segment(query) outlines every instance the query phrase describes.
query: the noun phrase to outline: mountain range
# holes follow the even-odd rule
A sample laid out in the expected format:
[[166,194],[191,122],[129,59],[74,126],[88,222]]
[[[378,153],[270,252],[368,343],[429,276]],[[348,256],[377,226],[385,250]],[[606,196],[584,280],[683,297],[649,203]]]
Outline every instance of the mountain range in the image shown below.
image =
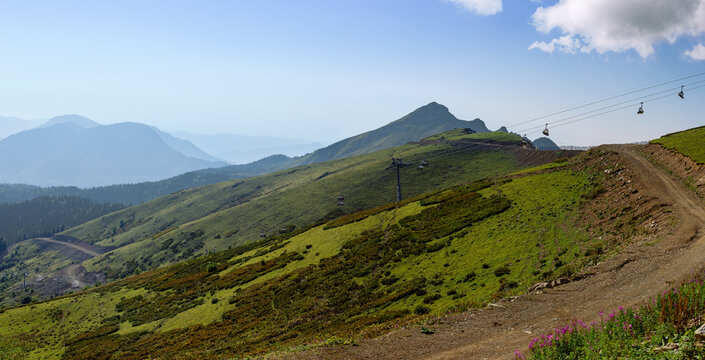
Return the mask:
[[[135,204],[190,187],[200,186],[222,181],[258,175],[295,166],[320,162],[368,153],[414,141],[454,128],[465,128],[478,133],[490,132],[481,119],[469,121],[459,120],[443,105],[432,102],[380,128],[347,138],[302,156],[291,157],[284,155],[268,156],[247,164],[229,166],[192,143],[179,137],[198,140],[198,144],[215,144],[205,149],[224,149],[230,142],[233,149],[253,149],[260,140],[265,146],[259,154],[269,154],[277,148],[266,148],[279,139],[280,150],[293,149],[298,146],[305,148],[314,144],[297,144],[296,140],[232,135],[196,135],[177,132],[178,137],[150,126],[134,123],[125,123],[105,126],[79,115],[66,115],[54,117],[39,127],[15,135],[0,142],[0,164],[8,165],[0,172],[0,183],[20,182],[36,186],[0,185],[0,202],[18,202],[46,195],[79,196],[99,202],[121,202],[125,204]],[[123,144],[139,138],[148,142],[132,146],[132,156]],[[29,152],[25,146],[30,143],[55,145],[35,147]],[[87,171],[97,163],[105,174]],[[558,148],[548,138],[546,143],[539,148]],[[101,150],[94,151],[87,144],[93,144]],[[119,143],[104,147],[119,138]],[[164,155],[165,162],[160,161],[160,154]],[[131,162],[132,158],[137,159],[134,167]],[[19,119],[14,119],[23,123],[30,123]],[[39,188],[35,185],[52,187]],[[81,189],[75,186],[92,188]]]
[[175,131],[170,133],[180,138],[187,140],[204,151],[220,159],[227,161],[232,164],[246,164],[276,154],[286,155],[291,157],[309,153],[314,151],[324,146],[322,143],[301,139],[276,137],[233,134],[201,134],[179,131]]
[[109,125],[100,125],[90,120],[74,115],[53,118],[42,126],[11,135],[0,141],[0,181],[6,183],[21,183],[45,186],[68,185],[87,187],[116,184],[160,180],[193,170],[228,165],[224,162],[204,159],[207,155],[185,140],[177,139],[143,124],[127,122]]

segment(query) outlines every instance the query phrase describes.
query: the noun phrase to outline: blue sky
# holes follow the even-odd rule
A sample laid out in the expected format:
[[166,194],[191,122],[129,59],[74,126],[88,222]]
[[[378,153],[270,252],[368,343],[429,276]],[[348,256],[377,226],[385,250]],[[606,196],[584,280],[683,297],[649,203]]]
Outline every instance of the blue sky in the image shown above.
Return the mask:
[[[167,129],[204,133],[230,133],[294,137],[329,142],[382,126],[429,102],[440,102],[461,119],[481,118],[494,129],[612,95],[705,71],[705,26],[705,0],[565,0],[561,1],[439,0],[233,1],[0,1],[0,115],[36,118],[76,112],[102,123],[137,121]],[[551,136],[557,143],[577,145],[645,140],[670,132],[703,124],[705,87],[687,93],[685,102],[675,96],[645,105],[646,114],[636,117],[636,107],[553,129]],[[541,122],[512,128],[520,132]]]

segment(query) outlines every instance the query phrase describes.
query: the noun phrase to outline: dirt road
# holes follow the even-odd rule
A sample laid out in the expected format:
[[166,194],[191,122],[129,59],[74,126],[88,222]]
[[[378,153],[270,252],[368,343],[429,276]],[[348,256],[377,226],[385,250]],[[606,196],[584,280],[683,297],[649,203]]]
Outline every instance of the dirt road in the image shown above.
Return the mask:
[[705,222],[705,209],[703,203],[690,191],[638,154],[634,146],[616,145],[607,147],[619,153],[621,160],[633,171],[646,193],[672,205],[679,223],[655,245],[637,243],[630,245],[619,254],[592,267],[593,276],[537,294],[529,294],[510,301],[499,302],[499,306],[444,317],[439,324],[433,325],[436,334],[430,335],[421,334],[418,326],[411,326],[373,340],[360,341],[358,346],[342,347],[325,347],[314,351],[291,354],[287,358],[319,359],[513,359],[515,350],[525,351],[531,338],[568,324],[573,318],[588,321],[599,321],[599,311],[609,312],[621,306],[629,307],[639,305],[687,277],[704,264],[705,241],[700,229]]
[[92,257],[98,256],[101,254],[79,244],[75,244],[57,240],[49,238],[41,237],[43,238],[38,238],[28,239],[14,244],[8,247],[5,253],[0,258],[4,258],[6,255],[11,253],[16,247],[24,243],[35,241],[40,241],[53,243],[72,248],[82,252],[91,256]]

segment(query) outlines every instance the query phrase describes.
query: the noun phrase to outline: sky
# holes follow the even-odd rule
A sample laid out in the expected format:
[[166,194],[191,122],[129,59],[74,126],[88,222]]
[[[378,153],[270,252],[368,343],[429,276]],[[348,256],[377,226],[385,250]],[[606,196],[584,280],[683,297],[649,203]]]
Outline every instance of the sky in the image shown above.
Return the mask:
[[[446,105],[459,119],[481,118],[491,130],[503,126],[536,139],[542,126],[569,116],[704,79],[705,55],[705,0],[511,0],[331,0],[309,1],[275,0],[185,1],[28,1],[0,0],[0,115],[31,119],[76,113],[105,124],[127,121],[146,123],[167,130],[200,133],[227,133],[301,138],[328,143],[382,126],[432,101]],[[684,99],[673,96],[643,104],[645,113],[639,116],[633,100],[622,110],[551,128],[551,138],[560,145],[586,145],[640,141],[703,124],[705,87],[687,91]],[[616,95],[693,75],[697,76],[639,93],[520,125],[512,125]]]

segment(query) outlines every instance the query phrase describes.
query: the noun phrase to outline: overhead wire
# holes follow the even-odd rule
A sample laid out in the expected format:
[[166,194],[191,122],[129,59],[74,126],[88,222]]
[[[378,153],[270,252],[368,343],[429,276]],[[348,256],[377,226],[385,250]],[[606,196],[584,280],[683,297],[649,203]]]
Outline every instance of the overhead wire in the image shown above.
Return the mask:
[[663,86],[669,84],[705,75],[705,72],[699,73],[659,83],[635,90],[604,98],[584,104],[537,117],[509,125],[508,128],[517,126],[548,118],[557,115],[594,105],[607,101],[644,91]]
[[[638,97],[625,101],[617,103],[596,109],[581,113],[573,115],[560,119],[549,122],[548,121],[545,125],[550,125],[558,123],[604,110],[615,107],[621,105],[630,103],[632,104],[636,101],[649,98],[655,96],[668,93],[670,97],[670,95],[681,87],[677,87],[675,88],[671,88],[654,93]],[[527,131],[533,130],[539,128],[543,128],[545,124],[529,128],[519,131],[521,133]],[[691,83],[681,86],[689,86],[702,83],[705,83],[705,80],[701,80],[696,82]],[[648,100],[644,100],[644,102],[653,101],[652,99]],[[691,90],[695,88],[688,88]]]
[[[641,103],[633,102],[628,105],[606,111],[572,120],[573,121],[567,121],[551,126],[553,128],[558,127],[599,116],[633,107]],[[674,95],[671,93],[653,98],[651,98],[643,101],[644,104],[664,99]],[[543,128],[543,125],[524,130],[529,134],[537,133],[540,131],[530,131],[536,129]],[[688,91],[691,91],[696,89],[705,87],[705,84],[689,88]],[[552,123],[548,123],[549,125],[557,123],[558,121]]]

